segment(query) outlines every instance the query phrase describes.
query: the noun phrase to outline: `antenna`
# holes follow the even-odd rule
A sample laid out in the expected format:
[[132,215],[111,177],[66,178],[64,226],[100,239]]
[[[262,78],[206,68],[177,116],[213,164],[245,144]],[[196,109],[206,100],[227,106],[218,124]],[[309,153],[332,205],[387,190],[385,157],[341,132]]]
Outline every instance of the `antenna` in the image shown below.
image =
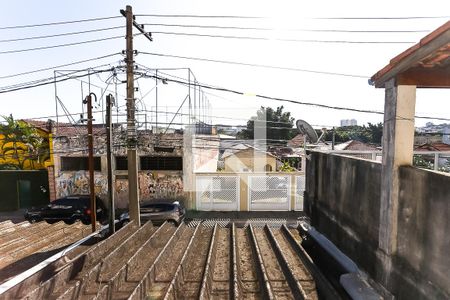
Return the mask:
[[303,120],[300,119],[296,121],[296,126],[299,132],[305,135],[309,138],[310,142],[314,144],[318,142],[319,138],[316,132],[312,127],[310,124]]

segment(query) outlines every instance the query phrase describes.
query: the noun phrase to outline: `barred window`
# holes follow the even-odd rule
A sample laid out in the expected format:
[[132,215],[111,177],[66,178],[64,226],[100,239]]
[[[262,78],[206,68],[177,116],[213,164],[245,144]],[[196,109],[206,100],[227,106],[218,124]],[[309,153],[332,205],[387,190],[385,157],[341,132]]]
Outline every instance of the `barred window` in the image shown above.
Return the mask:
[[[74,171],[85,170],[89,170],[89,162],[88,157],[61,157],[61,170],[64,171]],[[94,171],[101,171],[101,158],[99,157],[94,157]]]

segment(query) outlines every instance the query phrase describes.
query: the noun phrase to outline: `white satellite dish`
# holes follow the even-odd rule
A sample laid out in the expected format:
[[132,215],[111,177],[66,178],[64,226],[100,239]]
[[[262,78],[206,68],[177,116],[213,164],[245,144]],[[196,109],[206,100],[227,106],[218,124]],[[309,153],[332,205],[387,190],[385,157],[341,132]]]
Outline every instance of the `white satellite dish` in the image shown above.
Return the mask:
[[319,138],[316,132],[312,127],[310,124],[303,120],[300,119],[296,121],[296,125],[298,130],[300,133],[305,135],[309,138],[310,142],[314,144],[318,142]]

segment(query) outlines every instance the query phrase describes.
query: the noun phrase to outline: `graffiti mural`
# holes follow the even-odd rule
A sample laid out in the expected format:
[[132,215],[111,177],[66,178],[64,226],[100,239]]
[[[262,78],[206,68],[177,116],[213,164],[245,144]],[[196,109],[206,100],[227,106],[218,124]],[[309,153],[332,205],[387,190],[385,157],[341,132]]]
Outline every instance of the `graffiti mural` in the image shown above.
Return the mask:
[[[89,194],[89,173],[86,171],[75,171],[73,172],[63,172],[55,179],[56,183],[56,193],[58,198],[70,195],[79,194]],[[107,179],[104,175],[100,174],[95,174],[94,179],[95,193],[102,198],[106,197],[107,191]]]
[[[182,174],[175,173],[149,172],[139,172],[138,176],[140,201],[145,202],[154,199],[179,199],[184,198],[185,194],[183,188]],[[117,208],[124,208],[128,206],[128,179],[115,179],[115,203]]]

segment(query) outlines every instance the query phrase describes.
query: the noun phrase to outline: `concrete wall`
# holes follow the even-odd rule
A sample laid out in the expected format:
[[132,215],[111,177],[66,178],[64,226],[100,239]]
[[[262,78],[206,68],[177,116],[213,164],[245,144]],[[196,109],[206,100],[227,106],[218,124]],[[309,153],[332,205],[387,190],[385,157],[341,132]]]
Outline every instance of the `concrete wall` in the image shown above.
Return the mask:
[[324,234],[346,254],[354,259],[357,264],[361,266],[367,271],[374,274],[376,270],[372,262],[376,259],[375,253],[378,246],[379,211],[381,164],[361,159],[317,153],[311,153],[311,159],[307,160],[306,175],[305,210],[311,215],[311,224]]
[[312,224],[353,260],[379,284],[387,277],[388,284],[383,287],[399,299],[450,299],[450,240],[449,236],[450,230],[450,175],[411,167],[400,167],[399,178],[400,187],[399,196],[397,242],[397,249],[390,258],[390,268],[384,268],[378,247],[379,246],[380,214],[381,164],[361,159],[311,152],[311,159],[307,161],[305,201],[306,211],[310,215]]
[[405,299],[417,299],[421,298],[436,299],[450,299],[450,293],[450,174],[436,172],[410,167],[400,167],[400,194],[398,216],[397,254],[394,258],[394,269],[391,278],[391,288],[397,290],[397,297]]
[[[183,187],[182,172],[172,171],[138,171],[140,201],[143,202],[153,199],[161,199],[161,198],[182,200],[186,197]],[[61,197],[76,194],[89,194],[89,175],[88,171],[75,171],[71,172],[62,172],[56,179],[56,187],[57,197]],[[117,171],[115,178],[115,206],[118,208],[124,208],[128,207],[128,181],[126,173]],[[95,191],[96,194],[106,201],[107,197],[107,175],[96,171],[94,175]]]

